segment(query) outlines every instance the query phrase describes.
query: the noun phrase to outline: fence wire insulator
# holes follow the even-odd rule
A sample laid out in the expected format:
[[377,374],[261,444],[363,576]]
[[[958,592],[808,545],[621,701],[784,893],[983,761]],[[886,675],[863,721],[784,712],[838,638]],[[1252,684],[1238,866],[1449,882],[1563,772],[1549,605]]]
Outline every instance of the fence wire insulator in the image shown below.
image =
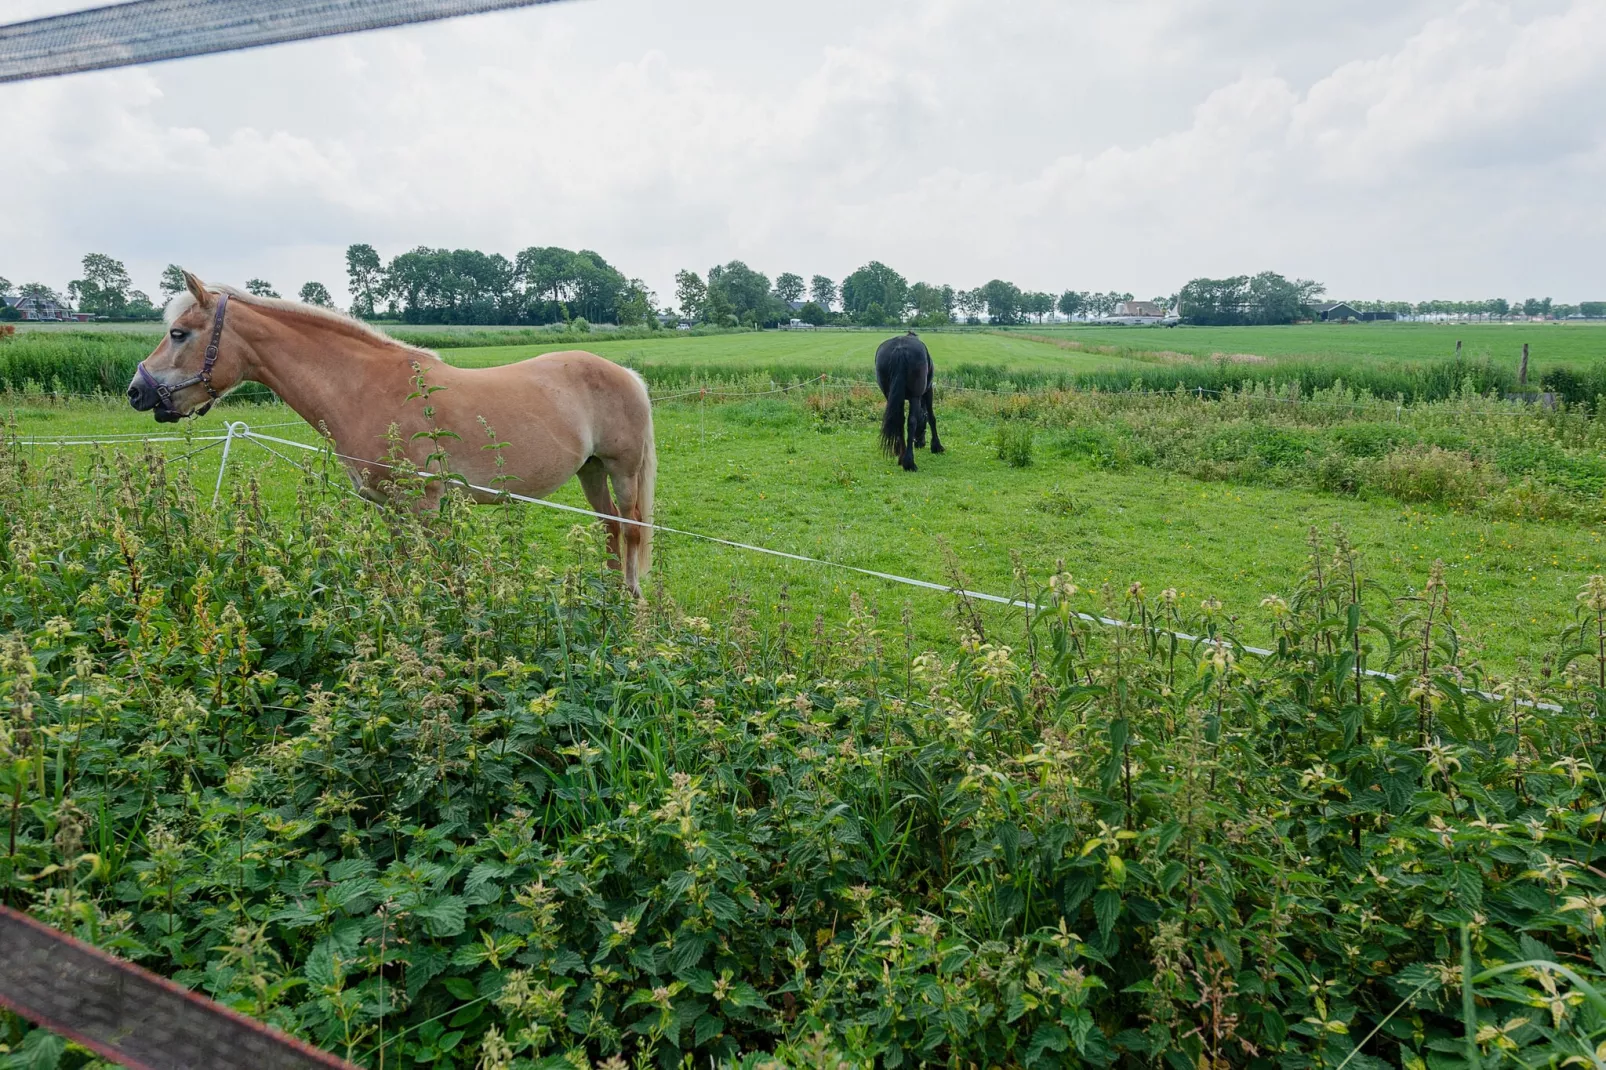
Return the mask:
[[0,26],[0,83],[167,60],[548,3],[554,0],[136,0]]
[[256,1070],[355,1070],[352,1064],[191,991],[167,979],[85,943],[10,908],[0,907],[0,1005],[107,1058],[136,1070],[168,1070],[234,1067]]

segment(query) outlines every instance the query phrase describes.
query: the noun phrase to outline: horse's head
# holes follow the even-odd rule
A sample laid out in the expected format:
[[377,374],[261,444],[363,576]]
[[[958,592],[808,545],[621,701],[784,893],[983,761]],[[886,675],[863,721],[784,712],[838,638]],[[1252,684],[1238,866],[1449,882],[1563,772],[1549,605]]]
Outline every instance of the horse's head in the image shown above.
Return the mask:
[[246,366],[239,341],[227,328],[228,294],[209,290],[196,276],[184,271],[185,288],[170,301],[165,316],[167,331],[161,343],[139,366],[126,394],[135,411],[153,411],[157,422],[173,422],[185,416],[204,414],[218,398],[240,383]]

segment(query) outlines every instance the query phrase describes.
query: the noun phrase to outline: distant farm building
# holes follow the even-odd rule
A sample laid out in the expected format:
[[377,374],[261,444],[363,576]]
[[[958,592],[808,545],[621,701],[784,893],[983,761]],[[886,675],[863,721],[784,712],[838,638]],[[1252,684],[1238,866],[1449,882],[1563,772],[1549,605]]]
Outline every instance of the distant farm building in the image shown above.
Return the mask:
[[1114,306],[1113,317],[1124,318],[1149,319],[1160,320],[1164,315],[1163,310],[1154,302],[1143,300],[1131,300],[1119,302]]
[[1362,319],[1362,314],[1350,304],[1343,302],[1320,305],[1317,310],[1320,321],[1343,321],[1347,320],[1358,321]]
[[94,318],[91,314],[78,312],[53,298],[29,296],[6,296],[4,300],[7,307],[15,309],[21,320],[39,322],[85,322]]

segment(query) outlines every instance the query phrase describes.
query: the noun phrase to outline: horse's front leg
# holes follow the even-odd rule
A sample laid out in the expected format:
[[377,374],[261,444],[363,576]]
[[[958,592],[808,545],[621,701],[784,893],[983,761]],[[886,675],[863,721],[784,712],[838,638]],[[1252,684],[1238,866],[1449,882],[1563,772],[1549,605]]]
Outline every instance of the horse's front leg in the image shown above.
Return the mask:
[[930,453],[939,454],[945,451],[939,439],[933,404],[933,388],[929,384],[921,402],[925,423],[929,424],[931,435]]

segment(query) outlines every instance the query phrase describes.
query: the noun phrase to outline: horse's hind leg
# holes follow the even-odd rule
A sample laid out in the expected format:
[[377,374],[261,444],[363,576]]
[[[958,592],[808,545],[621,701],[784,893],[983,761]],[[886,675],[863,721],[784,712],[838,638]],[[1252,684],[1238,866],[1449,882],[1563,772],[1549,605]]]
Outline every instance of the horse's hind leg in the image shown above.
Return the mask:
[[[618,505],[617,516],[638,521],[642,520],[638,490],[637,472],[617,460],[604,461],[605,472],[611,481],[614,496]],[[630,593],[637,598],[641,596],[638,571],[643,534],[642,529],[634,524],[615,525],[620,532],[622,552],[618,555],[622,563],[625,584]]]
[[[611,516],[620,515],[609,493],[607,472],[602,461],[594,457],[586,461],[577,472],[585,495],[593,511]],[[610,567],[619,567],[620,555],[620,524],[615,520],[603,520],[608,533],[608,549],[610,556]]]
[[922,425],[922,410],[920,401],[918,397],[910,397],[908,404],[908,413],[904,452],[900,462],[903,468],[908,471],[914,471],[918,469],[914,459],[915,438]]
[[945,451],[939,439],[933,404],[933,389],[928,380],[927,389],[921,401],[922,410],[925,421],[930,426],[931,436],[930,453],[939,454]]

